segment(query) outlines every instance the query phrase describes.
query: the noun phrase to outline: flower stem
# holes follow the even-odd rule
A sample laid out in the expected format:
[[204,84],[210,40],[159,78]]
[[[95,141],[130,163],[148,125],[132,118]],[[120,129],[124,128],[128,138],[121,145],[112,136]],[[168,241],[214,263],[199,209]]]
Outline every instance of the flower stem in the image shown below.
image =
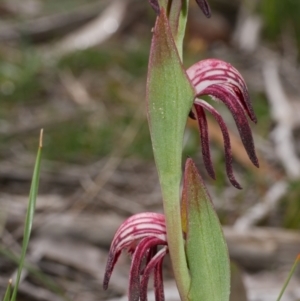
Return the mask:
[[[180,201],[179,197],[180,193],[179,189],[180,185],[180,181],[177,185],[162,185],[164,204],[165,220],[166,224],[168,245],[172,263],[177,263],[173,265],[173,269],[174,275],[180,296],[182,301],[187,301],[190,285],[190,277],[187,265],[184,246],[184,241],[182,233],[181,219],[180,210]],[[178,187],[178,189],[174,189],[174,187]]]

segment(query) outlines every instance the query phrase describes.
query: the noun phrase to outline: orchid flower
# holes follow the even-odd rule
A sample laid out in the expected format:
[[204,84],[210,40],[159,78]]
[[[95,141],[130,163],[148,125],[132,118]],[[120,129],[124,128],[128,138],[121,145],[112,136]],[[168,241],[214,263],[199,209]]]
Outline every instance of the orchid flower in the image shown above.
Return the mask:
[[[174,18],[174,10],[178,9],[179,0],[169,2],[173,9],[173,15],[169,17],[169,7],[161,6],[153,32],[150,54],[147,82],[147,113],[155,162],[157,167],[163,198],[166,227],[168,235],[168,248],[171,258],[174,275],[181,300],[197,300],[198,287],[203,281],[202,277],[196,277],[191,274],[189,268],[198,258],[196,253],[191,252],[191,258],[187,265],[185,243],[182,234],[180,207],[180,185],[182,178],[182,145],[187,117],[193,106],[199,123],[203,157],[209,174],[214,178],[215,176],[210,156],[207,121],[205,111],[210,112],[217,121],[223,134],[225,148],[226,168],[229,180],[235,187],[240,188],[239,184],[234,177],[232,169],[232,158],[229,134],[225,123],[220,114],[211,105],[200,98],[204,95],[209,95],[220,100],[229,108],[236,122],[243,143],[253,164],[258,166],[258,161],[255,153],[251,130],[247,118],[247,114],[254,123],[256,119],[249,98],[247,87],[240,73],[231,65],[217,59],[202,60],[185,71],[182,61],[182,47],[180,37],[183,31],[179,21],[178,30],[176,32],[176,15]],[[201,240],[195,231],[194,239],[190,242],[197,241],[197,248],[200,248]],[[204,300],[221,300],[217,294],[212,297]],[[211,226],[208,222],[205,232],[210,233]],[[191,293],[195,299],[188,298]],[[215,240],[221,242],[221,236]],[[211,287],[205,289],[207,294]],[[220,261],[227,256],[219,257]],[[200,268],[199,264],[195,272]],[[160,0],[159,4],[165,1]],[[200,186],[199,182],[195,187]],[[224,273],[219,270],[220,274]],[[227,288],[222,291],[226,292]]]
[[[155,213],[147,213],[136,214],[127,219],[118,229],[112,241],[105,272],[103,286],[106,290],[114,267],[122,251],[127,250],[132,257],[132,261],[130,270],[128,300],[131,301],[147,301],[147,287],[149,279],[151,273],[154,272],[154,277],[155,295],[157,301],[164,301],[162,270],[162,265],[163,259],[168,251],[166,235],[165,219],[163,214]],[[159,251],[158,246],[163,246]]]
[[[197,296],[202,296],[201,300],[208,300],[207,296],[212,288],[215,290],[213,301],[218,300],[225,300],[229,294],[229,263],[226,261],[221,263],[214,259],[218,257],[227,258],[228,252],[219,222],[208,193],[200,175],[192,159],[187,159],[185,166],[181,204],[181,215],[180,222],[182,227],[181,236],[183,237],[186,251],[186,260],[189,265],[189,274],[201,280],[201,284],[208,290],[200,290],[197,287]],[[169,251],[166,231],[165,216],[158,213],[151,213],[148,212],[136,214],[127,219],[119,228],[116,233],[111,244],[104,276],[103,286],[106,290],[114,267],[122,251],[126,249],[132,257],[129,279],[128,301],[147,301],[147,287],[152,271],[154,275],[154,289],[156,301],[164,301],[164,293],[162,271],[162,265],[164,257]],[[199,300],[195,295],[195,282],[191,281],[190,300]],[[222,274],[222,283],[218,283],[218,289],[215,286],[216,281],[219,281],[219,274]],[[196,255],[197,265],[190,264]],[[211,228],[212,233],[202,230]],[[210,273],[211,268],[219,273]],[[205,239],[205,244],[201,241]],[[211,263],[207,266],[207,262]]]
[[254,165],[258,167],[258,160],[255,153],[254,145],[251,130],[246,115],[256,124],[256,117],[253,111],[248,92],[247,87],[243,78],[239,72],[230,64],[217,59],[207,59],[199,62],[190,67],[186,72],[195,91],[194,107],[196,112],[196,118],[192,111],[189,115],[193,118],[197,119],[199,127],[202,147],[202,152],[206,169],[209,175],[215,179],[215,174],[211,160],[209,142],[207,121],[205,111],[211,113],[218,123],[222,132],[224,143],[226,169],[228,177],[233,186],[240,189],[241,187],[234,177],[232,169],[232,158],[230,140],[227,127],[222,117],[210,104],[198,98],[202,96],[207,95],[220,100],[226,105],[232,114],[236,124],[245,148],[250,159]]
[[[230,64],[217,59],[206,59],[195,64],[185,71],[181,71],[186,73],[190,85],[193,90],[194,98],[193,104],[195,109],[196,115],[191,111],[189,116],[198,120],[202,149],[202,153],[206,170],[211,177],[215,180],[215,174],[210,154],[208,127],[205,111],[207,111],[213,115],[220,127],[224,142],[226,170],[229,180],[234,187],[241,189],[240,185],[235,178],[232,169],[232,158],[231,147],[228,129],[221,115],[208,103],[200,99],[201,96],[208,95],[223,102],[228,108],[232,114],[238,129],[240,136],[251,162],[258,168],[259,164],[255,152],[251,129],[246,116],[256,124],[256,118],[251,104],[247,87],[243,78],[239,72]],[[165,2],[157,0],[149,0],[150,4],[158,14],[158,19],[162,19],[168,18],[165,8],[158,6]],[[169,19],[165,25],[167,27],[169,43],[168,47],[175,47],[180,60],[180,51],[172,33],[172,23]],[[206,16],[210,16],[210,9],[206,0],[196,0],[196,1]],[[153,40],[153,46],[157,47],[159,32],[157,30],[157,35]],[[152,67],[151,60],[149,67]],[[182,64],[182,62],[177,63]]]
[[[104,278],[103,287],[107,288],[114,267],[122,251],[127,250],[132,257],[129,280],[128,301],[147,301],[147,287],[150,275],[154,271],[155,301],[164,301],[162,273],[162,263],[166,252],[170,254],[174,276],[180,297],[182,301],[200,300],[215,301],[228,301],[230,290],[230,270],[226,243],[218,217],[196,166],[191,159],[187,159],[184,172],[182,198],[180,192],[182,177],[182,152],[185,127],[188,114],[198,120],[205,166],[210,176],[215,177],[209,148],[208,125],[205,111],[211,113],[220,126],[224,141],[227,176],[234,187],[241,188],[233,175],[231,147],[227,126],[218,111],[200,97],[207,95],[220,100],[227,106],[233,116],[245,148],[251,161],[258,166],[252,135],[247,116],[255,123],[256,118],[251,105],[247,88],[242,76],[232,65],[217,59],[202,60],[185,71],[182,61],[183,40],[187,18],[188,0],[148,0],[150,4],[157,14],[151,45],[147,82],[147,114],[154,156],[162,192],[164,211],[164,215],[153,213],[141,213],[128,218],[117,231],[111,245]],[[206,0],[195,0],[208,18],[210,15],[210,9]]]

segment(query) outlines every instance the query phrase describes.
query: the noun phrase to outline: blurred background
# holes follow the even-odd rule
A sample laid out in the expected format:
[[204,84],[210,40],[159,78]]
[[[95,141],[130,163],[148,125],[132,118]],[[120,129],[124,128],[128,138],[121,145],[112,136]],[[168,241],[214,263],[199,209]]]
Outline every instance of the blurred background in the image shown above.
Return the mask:
[[[40,128],[44,128],[44,144],[40,186],[32,237],[27,258],[27,268],[23,276],[18,300],[87,300],[126,300],[130,259],[123,255],[113,274],[109,291],[103,291],[102,282],[108,249],[115,231],[125,218],[137,212],[148,211],[162,212],[161,195],[154,163],[145,112],[145,87],[149,50],[155,15],[146,0],[0,0],[0,7],[0,240],[0,297],[4,292],[8,280],[16,273],[16,259],[20,251],[30,184]],[[232,141],[235,174],[244,190],[237,190],[228,183],[225,170],[222,136],[216,122],[209,118],[209,126],[212,155],[217,177],[215,182],[208,177],[203,165],[197,124],[193,120],[188,121],[185,137],[184,157],[190,156],[194,158],[207,185],[224,228],[232,262],[232,301],[275,301],[300,248],[300,87],[299,51],[300,43],[300,0],[210,0],[212,19],[206,19],[193,0],[190,4],[190,15],[185,43],[184,62],[186,68],[203,58],[214,57],[228,61],[236,67],[246,79],[258,121],[257,125],[251,124],[261,168],[253,167],[246,155],[231,115],[222,104],[214,103],[228,124]],[[300,272],[298,268],[282,301],[300,301]],[[166,300],[178,300],[169,262],[165,260]]]

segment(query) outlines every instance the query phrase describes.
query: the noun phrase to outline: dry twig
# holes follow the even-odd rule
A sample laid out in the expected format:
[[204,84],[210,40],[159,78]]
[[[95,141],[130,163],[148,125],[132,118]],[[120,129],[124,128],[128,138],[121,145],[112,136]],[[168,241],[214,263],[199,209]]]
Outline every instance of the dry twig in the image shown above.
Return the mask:
[[114,34],[119,28],[124,17],[127,3],[126,1],[115,0],[96,18],[81,28],[75,31],[68,35],[51,47],[51,49],[42,48],[42,53],[41,54],[51,58],[55,57],[56,58],[66,54],[77,50],[81,50],[89,48],[100,44],[106,40]]

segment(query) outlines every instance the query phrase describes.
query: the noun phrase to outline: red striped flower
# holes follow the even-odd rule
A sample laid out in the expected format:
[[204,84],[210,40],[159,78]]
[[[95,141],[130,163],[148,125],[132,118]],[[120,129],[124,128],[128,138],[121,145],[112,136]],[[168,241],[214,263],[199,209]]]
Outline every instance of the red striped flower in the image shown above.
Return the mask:
[[208,95],[223,102],[232,114],[236,124],[243,143],[249,157],[253,164],[258,167],[258,161],[255,152],[251,129],[248,122],[246,114],[256,124],[256,117],[253,111],[246,84],[240,73],[230,64],[217,59],[207,59],[199,62],[190,67],[186,72],[195,90],[195,95],[194,106],[196,113],[196,117],[192,112],[191,117],[197,119],[199,126],[204,163],[208,173],[212,178],[216,178],[210,154],[207,119],[204,111],[211,113],[218,123],[222,132],[224,143],[226,169],[228,177],[233,186],[240,189],[241,187],[234,177],[232,169],[232,158],[230,140],[227,127],[222,117],[210,104],[205,101],[200,99],[201,96]]
[[[154,273],[154,283],[156,300],[160,301],[164,300],[163,282],[162,273],[162,265],[163,259],[168,251],[166,236],[165,220],[164,215],[156,213],[140,213],[130,217],[120,226],[113,239],[108,257],[103,284],[104,289],[107,289],[114,266],[123,250],[127,250],[132,257],[129,280],[128,301],[147,301],[147,287],[149,278],[152,272]],[[159,250],[158,246],[162,246]]]

